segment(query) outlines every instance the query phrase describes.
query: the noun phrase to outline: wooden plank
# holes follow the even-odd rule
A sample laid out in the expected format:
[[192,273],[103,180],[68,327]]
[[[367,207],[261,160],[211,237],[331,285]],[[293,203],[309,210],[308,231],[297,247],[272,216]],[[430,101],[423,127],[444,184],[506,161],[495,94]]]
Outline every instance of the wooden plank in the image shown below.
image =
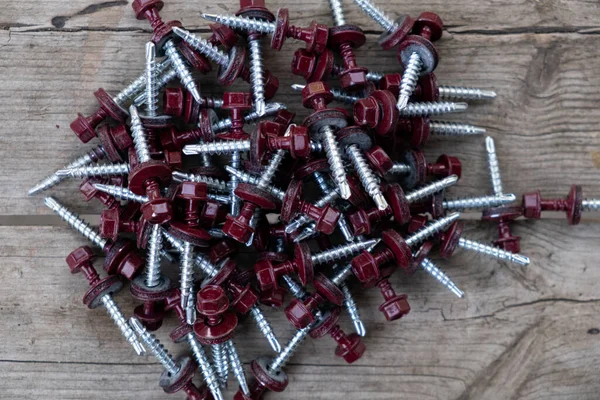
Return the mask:
[[[595,57],[596,37],[571,34],[493,36],[481,35],[450,36],[439,45],[443,60],[438,70],[440,83],[460,84],[497,89],[499,96],[493,103],[474,104],[465,115],[453,117],[483,126],[495,137],[506,191],[517,193],[539,188],[548,196],[565,196],[571,183],[583,183],[586,195],[600,194],[600,183],[597,178],[600,138],[596,128],[600,122],[600,114],[593,112],[600,103],[600,78],[593,71],[600,69],[600,58]],[[5,56],[0,62],[6,78],[1,90],[0,105],[5,111],[0,117],[0,166],[4,171],[0,184],[11,189],[1,194],[0,215],[15,215],[48,213],[38,197],[28,198],[25,192],[40,179],[92,145],[82,145],[70,131],[69,124],[77,112],[88,114],[96,108],[92,92],[101,86],[114,94],[140,72],[143,64],[141,54],[147,34],[92,32],[67,33],[57,32],[22,32],[0,31],[0,38]],[[479,138],[461,139],[433,138],[425,150],[432,161],[441,153],[457,155],[464,161],[463,178],[458,186],[449,191],[449,196],[488,194],[490,190],[483,140]],[[299,120],[309,113],[299,105],[299,95],[291,92],[289,85],[302,79],[290,76],[286,60],[290,60],[293,47],[287,46],[279,55],[267,50],[266,63],[281,80],[281,88],[276,100],[287,102],[291,109],[298,112]],[[375,36],[370,35],[368,44],[359,54],[359,59],[376,70],[390,71],[397,68],[394,54],[382,52],[374,43]],[[71,182],[52,192],[79,211],[100,212],[98,204],[84,204],[76,193],[76,183]],[[222,93],[223,88],[214,88],[211,76],[198,78],[205,93]],[[247,90],[245,83],[226,90]]]
[[[332,339],[307,340],[287,370],[291,380],[289,390],[278,397],[292,399],[325,398],[340,399],[365,394],[376,399],[519,398],[545,398],[551,395],[563,398],[591,399],[600,386],[591,369],[600,359],[597,338],[600,304],[595,283],[600,273],[594,266],[599,255],[595,245],[600,238],[600,224],[586,224],[573,229],[561,221],[523,222],[516,223],[515,233],[523,235],[523,252],[532,257],[532,264],[526,268],[492,262],[460,250],[451,260],[437,262],[467,294],[465,299],[457,299],[421,271],[410,278],[397,274],[391,279],[397,290],[408,294],[412,310],[403,320],[388,324],[377,310],[382,298],[376,289],[356,293],[368,333],[365,339],[368,350],[356,365],[348,366],[334,355]],[[86,287],[83,277],[69,274],[63,259],[73,247],[86,243],[65,227],[0,227],[0,257],[5,268],[0,269],[0,280],[5,283],[0,314],[4,323],[0,326],[0,372],[0,389],[9,398],[23,397],[72,398],[109,396],[131,398],[142,390],[144,398],[164,398],[155,384],[160,367],[150,359],[136,357],[101,310],[87,310],[80,302]],[[244,321],[238,330],[236,342],[244,363],[269,352],[267,344],[250,321]],[[294,331],[281,312],[266,311],[283,343]],[[170,317],[157,335],[174,354],[185,354],[185,345],[171,345],[167,335],[176,322]],[[464,236],[485,240],[493,235],[492,228],[469,222]],[[115,296],[127,316],[136,304],[125,291]],[[31,385],[18,384],[32,373],[37,377]],[[351,331],[349,320],[343,315],[341,322],[345,330]]]
[[[426,6],[416,0],[407,0],[400,5],[390,0],[378,0],[377,4],[393,18],[401,13],[416,17],[424,10],[440,13],[446,26],[453,31],[487,31],[491,33],[564,31],[569,32],[598,28],[598,7],[596,3],[582,0],[537,2],[533,0],[523,1],[507,1],[500,4],[491,0],[480,1],[460,0],[450,3],[440,0],[429,1]],[[0,25],[36,29],[100,30],[107,29],[149,29],[147,21],[136,21],[130,3],[123,0],[104,1],[94,0],[78,0],[67,2],[48,0],[40,3],[28,0],[20,2],[10,1],[4,9]],[[235,13],[238,9],[238,2],[204,3],[200,7],[195,3],[182,0],[166,1],[164,10],[161,14],[165,20],[178,19],[188,28],[208,28],[208,23],[200,18],[200,12],[215,13]],[[305,27],[313,19],[326,24],[332,23],[331,12],[327,1],[308,0],[303,2],[267,1],[268,7],[275,12],[279,7],[288,7],[294,24]],[[382,30],[372,20],[362,13],[352,1],[345,0],[343,4],[347,22],[357,24],[366,30]]]

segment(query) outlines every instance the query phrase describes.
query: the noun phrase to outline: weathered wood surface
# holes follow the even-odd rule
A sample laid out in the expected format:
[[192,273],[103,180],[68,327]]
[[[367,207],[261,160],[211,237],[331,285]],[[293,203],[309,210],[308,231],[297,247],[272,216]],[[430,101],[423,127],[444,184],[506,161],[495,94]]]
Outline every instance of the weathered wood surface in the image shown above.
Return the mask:
[[[0,244],[2,296],[0,311],[0,389],[3,399],[168,398],[156,385],[161,368],[152,359],[135,357],[102,310],[89,310],[80,302],[87,285],[82,277],[69,275],[63,258],[82,241],[44,208],[41,197],[28,198],[25,192],[41,178],[90,146],[78,141],[67,127],[77,112],[91,113],[96,105],[91,92],[101,86],[113,94],[141,72],[143,46],[148,37],[148,23],[134,19],[129,2],[84,0],[39,2],[7,0],[0,14],[0,73],[0,169]],[[368,331],[366,355],[355,365],[348,366],[334,356],[332,340],[307,341],[287,369],[291,381],[287,391],[269,398],[313,399],[597,399],[600,383],[596,370],[600,361],[598,272],[600,225],[591,214],[579,227],[568,227],[565,221],[518,221],[514,231],[523,237],[522,249],[533,261],[528,269],[495,262],[459,250],[452,260],[438,262],[467,294],[465,300],[456,299],[423,272],[409,278],[394,275],[393,285],[410,296],[412,311],[404,320],[388,324],[377,310],[381,295],[372,289],[357,296]],[[439,82],[493,88],[500,94],[493,103],[474,104],[464,116],[453,117],[486,127],[496,141],[505,188],[518,194],[538,187],[549,196],[563,196],[571,183],[581,183],[589,196],[600,194],[598,171],[600,167],[600,85],[597,41],[600,24],[598,3],[586,1],[436,1],[425,4],[411,0],[379,2],[392,14],[397,11],[416,15],[425,9],[440,12],[448,28],[438,46],[443,59],[437,72]],[[426,149],[430,158],[446,152],[464,160],[463,179],[448,195],[490,193],[483,139],[455,140],[435,137]],[[360,24],[368,33],[368,44],[358,52],[358,59],[373,70],[396,71],[395,53],[382,51],[374,44],[380,29],[347,1],[347,21]],[[234,12],[233,2],[204,4],[179,0],[167,2],[164,18],[180,18],[185,26],[205,34],[207,26],[198,12]],[[280,101],[290,101],[301,118],[308,113],[290,98],[299,99],[288,87],[301,79],[288,75],[289,58],[298,44],[287,43],[279,55],[267,50],[266,63],[281,80]],[[273,8],[286,5],[300,26],[314,18],[328,24],[331,20],[327,3],[313,0],[297,3],[270,2]],[[266,344],[252,324],[243,324],[238,345],[244,363],[269,352]],[[97,204],[87,204],[74,194],[76,181],[49,192],[77,210],[91,215],[101,211]],[[466,234],[486,242],[497,233],[488,225],[469,221]],[[266,311],[283,341],[294,333],[281,312]],[[170,318],[158,335],[176,355],[185,352],[185,347],[172,345],[165,334],[176,323]],[[124,292],[116,296],[128,316],[135,303]],[[213,75],[197,78],[207,93],[213,92]],[[343,328],[352,329],[346,318]]]

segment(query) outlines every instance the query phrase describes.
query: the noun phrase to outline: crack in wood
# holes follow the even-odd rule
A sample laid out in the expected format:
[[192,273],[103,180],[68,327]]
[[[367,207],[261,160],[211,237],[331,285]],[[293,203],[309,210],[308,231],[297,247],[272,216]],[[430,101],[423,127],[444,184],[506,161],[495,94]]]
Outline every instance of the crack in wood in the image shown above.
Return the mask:
[[70,16],[57,16],[52,18],[51,21],[52,25],[56,28],[63,28],[68,20],[76,16],[87,15],[95,13],[103,9],[120,6],[127,5],[127,0],[118,0],[116,1],[110,1],[91,5],[86,7],[82,10]]

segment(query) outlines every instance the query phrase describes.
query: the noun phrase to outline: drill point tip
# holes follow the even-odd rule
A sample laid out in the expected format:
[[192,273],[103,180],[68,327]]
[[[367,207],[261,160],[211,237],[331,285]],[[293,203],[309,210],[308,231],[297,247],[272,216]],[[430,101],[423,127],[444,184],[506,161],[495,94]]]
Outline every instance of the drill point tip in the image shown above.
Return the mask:
[[530,260],[529,257],[519,254],[514,254],[513,257],[513,261],[518,264],[523,266],[527,266],[530,264]]
[[182,150],[183,154],[186,155],[194,155],[199,154],[195,145],[185,145]]
[[400,111],[404,110],[407,106],[408,105],[409,97],[404,95],[400,95],[397,102],[396,106],[399,111]]
[[366,334],[366,329],[362,321],[360,320],[353,321],[355,331],[359,336],[364,337]]
[[474,126],[472,129],[472,133],[475,135],[482,135],[487,133],[487,132],[486,128]]
[[487,135],[485,139],[486,149],[488,153],[495,153],[495,143],[493,138]]
[[201,13],[201,17],[206,20],[214,22],[217,22],[218,16],[214,14],[206,13]]
[[273,336],[275,335],[269,335],[267,339],[271,347],[276,353],[280,353],[282,349],[280,344],[276,337]]
[[379,210],[385,210],[388,208],[388,204],[383,194],[380,193],[372,197]]
[[139,341],[135,340],[132,344],[134,350],[138,356],[143,356],[146,354],[146,350],[145,348]]
[[185,40],[189,33],[188,31],[178,27],[173,27],[172,29],[175,34]]
[[455,103],[455,111],[458,112],[466,111],[468,107],[468,104],[464,102],[457,102],[459,103]]
[[291,86],[292,90],[297,91],[302,91],[304,89],[305,85],[299,84],[292,84]]
[[149,61],[154,61],[156,56],[155,44],[152,42],[147,42],[146,45],[145,49],[146,53],[146,60]]
[[72,175],[71,174],[71,169],[60,169],[55,172],[55,176],[56,175],[60,177],[64,177]]
[[351,196],[351,190],[349,185],[347,181],[345,181],[341,183],[338,183],[338,185],[340,193],[340,197],[345,200],[349,199]]
[[196,87],[195,82],[193,86],[188,89],[192,95],[195,101],[199,103],[202,103],[202,98],[197,86]]
[[514,193],[513,195],[512,193],[510,194],[503,194],[497,197],[501,198],[502,204],[507,204],[516,201],[516,197]]
[[456,184],[458,182],[459,178],[457,175],[451,175],[443,179],[444,184],[447,185],[446,187]]
[[129,113],[132,119],[134,118],[138,118],[139,120],[139,116],[138,111],[136,106],[132,104],[129,108]]
[[481,97],[484,99],[495,99],[497,95],[495,91],[489,90],[482,90],[481,93]]
[[146,329],[142,324],[137,317],[130,317],[129,322],[129,324],[138,335],[140,335],[146,331]]
[[264,101],[260,100],[255,102],[255,108],[256,114],[260,117],[264,116],[266,112],[266,105]]
[[55,210],[60,206],[58,202],[53,197],[49,196],[47,197],[45,197],[44,202],[45,205],[53,210]]

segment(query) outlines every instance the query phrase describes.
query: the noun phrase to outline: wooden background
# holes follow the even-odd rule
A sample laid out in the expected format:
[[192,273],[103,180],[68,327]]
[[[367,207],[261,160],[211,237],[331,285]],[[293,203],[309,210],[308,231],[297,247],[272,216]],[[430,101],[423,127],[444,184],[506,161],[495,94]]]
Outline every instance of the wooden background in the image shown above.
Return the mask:
[[[147,22],[135,20],[128,1],[64,0],[3,0],[0,15],[0,188],[0,283],[0,397],[4,399],[162,399],[167,397],[157,386],[160,367],[152,358],[137,358],[101,309],[89,311],[80,302],[86,286],[81,276],[70,276],[63,259],[72,249],[85,243],[44,207],[41,196],[27,197],[26,192],[41,178],[90,146],[81,144],[68,127],[77,112],[90,113],[96,107],[92,92],[100,86],[115,94],[143,69],[143,47],[150,36]],[[439,263],[466,293],[465,299],[457,299],[423,272],[409,279],[399,274],[392,279],[397,289],[408,294],[413,310],[404,320],[388,324],[377,310],[381,294],[373,290],[356,295],[367,327],[367,354],[353,366],[334,357],[332,340],[307,341],[287,368],[291,383],[285,393],[268,398],[318,399],[597,399],[600,387],[597,368],[600,363],[599,222],[592,213],[572,228],[560,214],[540,221],[518,221],[513,230],[523,237],[521,250],[533,260],[526,268],[491,261],[460,250],[452,260]],[[472,85],[497,90],[498,98],[493,102],[473,106],[460,118],[485,127],[496,140],[505,189],[517,194],[539,188],[546,196],[564,196],[572,183],[581,183],[588,197],[600,196],[600,134],[600,75],[600,10],[597,2],[578,0],[446,0],[379,1],[391,14],[402,12],[415,16],[426,9],[440,13],[447,27],[438,47],[443,58],[437,72],[440,83]],[[433,157],[445,152],[461,157],[465,176],[449,195],[490,194],[483,138],[462,139],[434,138],[426,153]],[[375,70],[397,71],[396,55],[376,47],[379,28],[346,0],[347,22],[360,24],[368,34],[368,44],[357,53],[359,62]],[[199,18],[199,12],[234,12],[237,2],[202,2],[171,0],[161,14],[167,19],[180,19],[186,27],[205,34],[209,25]],[[301,81],[287,72],[291,54],[299,44],[288,42],[279,55],[267,50],[266,64],[282,80],[277,100],[287,102],[302,116],[306,115],[288,84]],[[330,8],[324,1],[307,0],[296,2],[268,2],[270,7],[288,6],[294,22],[304,26],[312,19],[331,24]],[[245,365],[269,349],[252,324],[243,324],[236,341]],[[82,202],[73,182],[56,188],[51,193],[86,216],[99,213],[99,206]],[[495,237],[495,227],[470,219],[465,235],[487,241]],[[294,333],[281,312],[266,311],[283,343]],[[128,316],[135,305],[124,292],[116,297]],[[198,78],[205,93],[221,93],[221,88],[210,89],[213,76]],[[157,334],[175,354],[186,350],[170,343],[164,328]],[[341,321],[350,330],[349,320]]]

